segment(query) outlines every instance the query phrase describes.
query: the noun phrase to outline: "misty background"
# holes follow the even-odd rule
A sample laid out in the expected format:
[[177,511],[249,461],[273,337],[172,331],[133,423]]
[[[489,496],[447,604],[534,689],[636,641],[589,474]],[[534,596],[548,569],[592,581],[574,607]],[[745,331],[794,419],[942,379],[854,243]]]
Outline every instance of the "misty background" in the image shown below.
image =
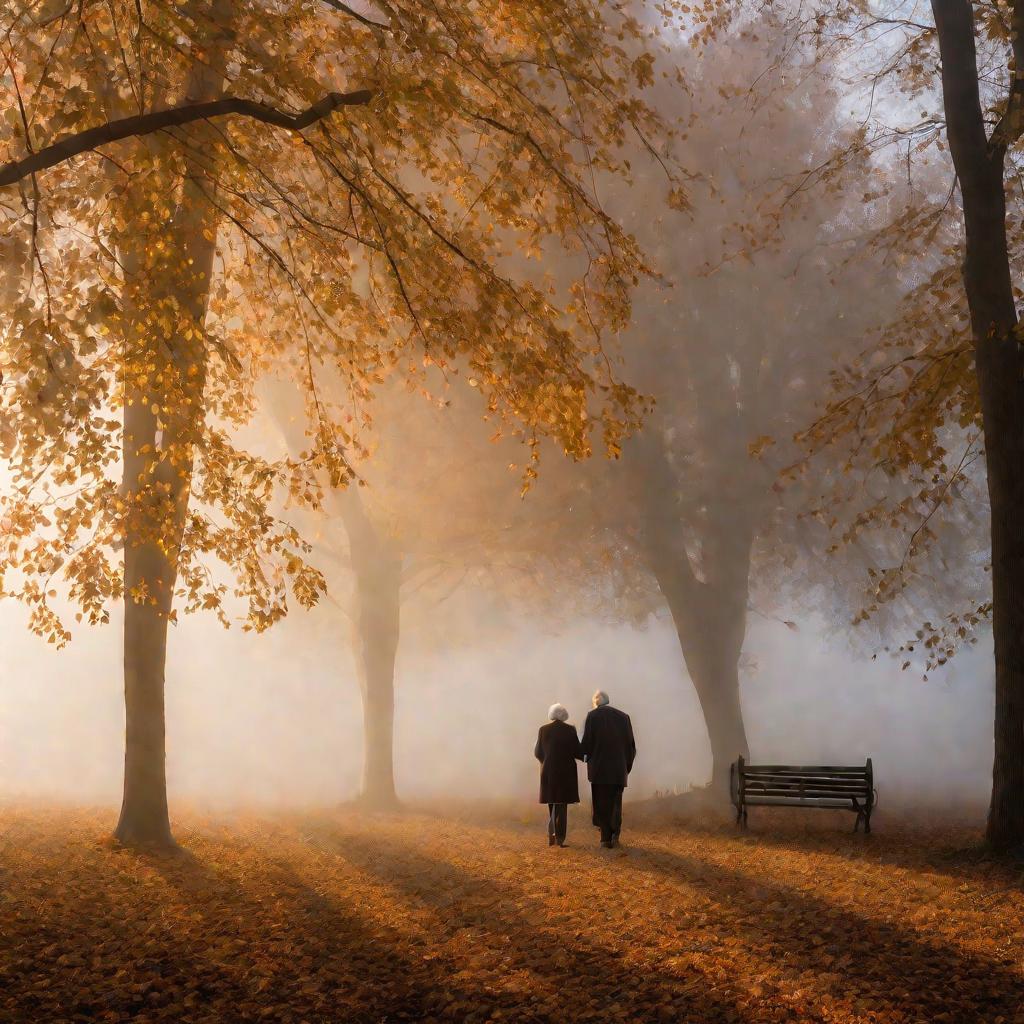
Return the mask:
[[[706,730],[670,624],[654,617],[644,629],[579,621],[549,631],[526,618],[483,646],[408,643],[399,648],[396,677],[396,780],[400,799],[535,800],[537,780],[532,743],[552,701],[563,701],[579,728],[598,686],[633,718],[639,751],[626,798],[634,799],[705,783],[712,767]],[[309,613],[298,612],[261,636],[221,627],[211,616],[188,616],[171,631],[167,694],[170,799],[205,806],[326,806],[353,798],[358,790],[363,756],[360,699],[346,628],[337,608],[327,603]],[[822,622],[800,621],[798,630],[751,615],[741,692],[753,759],[793,763],[858,762],[872,755],[882,810],[890,798],[945,808],[954,803],[983,811],[991,772],[992,654],[985,640],[927,678],[881,652],[875,660],[852,649]],[[58,652],[27,631],[18,606],[0,605],[0,630],[6,655],[0,703],[0,791],[10,799],[34,797],[115,805],[120,801],[124,728],[118,614],[107,627],[78,628],[70,646]],[[439,612],[436,627],[443,634],[445,615]]]
[[[223,629],[213,615],[184,615],[171,629],[166,669],[167,765],[170,799],[207,805],[330,806],[356,797],[363,769],[364,724],[349,602],[353,574],[369,580],[368,608],[386,597],[402,607],[395,681],[394,764],[399,799],[535,801],[538,771],[531,750],[549,704],[561,700],[579,728],[597,687],[631,715],[639,749],[627,796],[632,800],[706,784],[713,768],[705,718],[682,658],[714,653],[705,694],[735,692],[736,666],[752,760],[796,764],[873,762],[882,810],[890,800],[984,809],[991,776],[993,687],[990,634],[923,680],[923,666],[883,652],[910,636],[923,619],[977,604],[971,588],[985,590],[980,473],[956,488],[953,511],[933,519],[930,493],[871,462],[866,472],[848,472],[860,435],[834,446],[783,491],[776,479],[807,456],[797,437],[822,413],[837,367],[870,375],[890,354],[885,329],[913,347],[899,312],[932,268],[893,255],[876,237],[915,193],[945,201],[946,165],[916,157],[914,182],[881,158],[868,167],[874,191],[788,189],[852,137],[867,94],[851,95],[838,72],[786,78],[801,62],[767,11],[716,40],[713,53],[672,53],[699,103],[660,83],[655,101],[686,126],[676,143],[684,166],[700,169],[685,218],[666,211],[657,165],[639,152],[633,182],[601,182],[610,204],[665,277],[637,289],[631,323],[618,340],[623,378],[658,400],[618,464],[596,455],[583,468],[548,456],[537,487],[521,506],[509,487],[528,467],[533,450],[507,438],[495,449],[475,398],[441,412],[382,379],[375,386],[376,429],[361,432],[359,516],[340,498],[316,515],[289,507],[327,576],[333,597],[308,613],[298,608],[264,634]],[[123,770],[122,611],[113,601],[107,627],[78,627],[70,646],[58,652],[28,632],[24,607],[0,604],[0,631],[7,655],[0,702],[0,794],[118,804]],[[260,397],[273,423],[237,427],[246,447],[299,460],[311,443],[302,391],[287,374]],[[436,560],[449,575],[425,585],[427,629],[407,630],[406,595],[390,570]],[[437,599],[452,575],[487,571],[494,589],[523,590],[494,622],[486,595],[465,588],[450,602]],[[916,585],[903,604],[882,602],[872,571],[897,567]],[[327,366],[322,383],[341,414],[354,407],[342,372]],[[551,245],[541,268],[564,286],[574,277],[572,257]],[[666,607],[682,579],[688,598],[672,607],[688,639],[676,635]],[[224,315],[224,334],[245,351],[244,321]],[[285,337],[294,329],[288,308],[265,307]],[[866,637],[849,623],[869,603],[873,619]],[[935,536],[919,550],[911,543],[922,520]],[[953,423],[946,447],[958,452],[964,430]],[[479,386],[469,365],[454,394]],[[430,371],[416,368],[416,387],[434,386]],[[350,553],[372,551],[371,566],[355,566]],[[724,606],[717,631],[710,594]],[[881,514],[889,505],[904,509],[903,520]],[[368,689],[390,688],[386,670]],[[739,752],[726,740],[719,764]],[[517,272],[531,276],[530,259],[518,259]]]

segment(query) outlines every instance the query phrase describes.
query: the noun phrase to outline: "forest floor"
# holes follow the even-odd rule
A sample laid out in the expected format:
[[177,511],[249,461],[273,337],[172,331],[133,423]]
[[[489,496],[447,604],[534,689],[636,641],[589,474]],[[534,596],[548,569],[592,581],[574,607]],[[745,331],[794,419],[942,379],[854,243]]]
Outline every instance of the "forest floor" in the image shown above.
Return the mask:
[[283,1022],[677,1022],[899,1022],[1024,1022],[1024,863],[985,858],[976,831],[948,826],[901,827],[880,817],[871,837],[849,834],[852,815],[759,811],[746,835],[723,823],[630,823],[628,804],[622,848],[602,851],[582,807],[572,810],[568,848],[547,848],[541,808],[528,818],[453,820],[416,812],[401,816],[338,811],[306,816],[209,818],[179,814],[174,821],[183,852],[176,855],[141,854],[119,848],[108,839],[112,815],[63,809],[0,811],[0,1021],[32,1024],[66,1021]]

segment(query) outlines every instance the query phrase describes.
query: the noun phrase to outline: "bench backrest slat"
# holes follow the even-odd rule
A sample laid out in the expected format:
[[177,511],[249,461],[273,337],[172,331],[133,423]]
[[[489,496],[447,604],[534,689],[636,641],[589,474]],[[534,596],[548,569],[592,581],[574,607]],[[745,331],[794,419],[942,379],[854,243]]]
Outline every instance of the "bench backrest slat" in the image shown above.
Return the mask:
[[815,784],[834,785],[840,787],[862,788],[868,783],[866,778],[855,779],[851,778],[835,779],[819,776],[791,776],[770,775],[766,774],[752,777],[744,775],[744,779],[748,785],[764,782],[773,783],[798,785],[805,784]]
[[735,782],[740,792],[752,796],[797,799],[847,799],[872,797],[873,773],[869,762],[861,766],[820,766],[747,764],[741,758],[734,767],[739,769]]
[[866,794],[868,790],[866,784],[858,788],[828,786],[827,784],[819,784],[796,786],[772,784],[749,784],[743,787],[743,791],[748,793],[772,791],[785,792],[796,794],[804,792],[827,792],[842,796],[847,795],[857,796]]
[[864,791],[858,793],[842,792],[825,789],[810,789],[802,791],[766,788],[767,789],[748,789],[744,792],[746,797],[765,796],[776,796],[797,799],[805,798],[810,799],[821,799],[826,798],[840,800],[849,800],[867,796]]
[[857,784],[866,780],[868,774],[862,773],[858,775],[847,774],[841,775],[833,775],[819,772],[787,773],[764,771],[744,771],[743,776],[748,779],[767,778],[790,779],[794,780],[809,779],[823,779],[840,783]]
[[865,833],[870,832],[870,818],[874,803],[873,763],[869,757],[863,766],[779,765],[747,764],[742,754],[730,768],[730,790],[732,801],[737,809],[737,821],[746,827],[748,805],[821,807],[840,809],[844,807],[857,813],[857,828],[863,821]]

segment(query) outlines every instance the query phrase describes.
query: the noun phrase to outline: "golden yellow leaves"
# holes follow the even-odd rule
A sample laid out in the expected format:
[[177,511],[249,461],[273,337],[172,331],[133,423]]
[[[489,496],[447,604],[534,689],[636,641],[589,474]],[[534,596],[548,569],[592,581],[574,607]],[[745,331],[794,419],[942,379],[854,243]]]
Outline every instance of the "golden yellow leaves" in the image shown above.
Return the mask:
[[[151,11],[143,33],[133,3],[116,0],[106,8],[88,4],[76,13],[83,31],[65,34],[59,21],[18,24],[12,46],[40,144],[50,141],[70,95],[82,123],[100,124],[109,110],[187,95],[197,73],[228,45],[233,90],[297,110],[320,98],[325,82],[373,86],[382,98],[368,109],[337,114],[301,137],[238,121],[120,143],[54,172],[39,223],[17,229],[34,242],[46,288],[34,275],[18,293],[1,364],[16,384],[3,398],[4,450],[19,450],[19,481],[41,474],[65,489],[53,501],[64,505],[79,482],[108,489],[125,459],[125,493],[115,502],[106,490],[92,520],[79,513],[39,529],[43,548],[84,554],[61,571],[94,616],[102,600],[118,597],[117,573],[123,547],[149,544],[179,566],[185,607],[224,610],[228,594],[204,577],[204,560],[223,561],[255,629],[283,615],[288,589],[304,605],[322,592],[323,580],[283,554],[303,547],[271,510],[284,493],[313,505],[321,499],[318,471],[336,489],[350,483],[370,398],[395,373],[423,393],[426,368],[465,373],[494,416],[528,440],[549,434],[574,458],[587,456],[598,435],[613,456],[643,411],[637,393],[620,385],[605,349],[629,319],[630,289],[647,270],[635,242],[603,208],[594,181],[624,174],[623,139],[670,130],[643,98],[655,75],[648,28],[614,8],[587,0],[529,7],[489,0],[456,20],[440,18],[431,3],[403,4],[388,32],[324,33],[326,11],[294,0],[272,7],[250,0],[233,4],[230,43],[211,39],[207,20],[182,19],[173,8]],[[254,458],[237,440],[257,408],[256,382],[278,373],[304,396],[316,442],[309,467]],[[33,539],[19,533],[11,564],[31,564]],[[541,267],[556,250],[574,257],[546,276]],[[0,129],[0,143],[21,144],[16,127]],[[532,443],[524,483],[536,476],[537,448]],[[69,357],[53,370],[58,341]]]

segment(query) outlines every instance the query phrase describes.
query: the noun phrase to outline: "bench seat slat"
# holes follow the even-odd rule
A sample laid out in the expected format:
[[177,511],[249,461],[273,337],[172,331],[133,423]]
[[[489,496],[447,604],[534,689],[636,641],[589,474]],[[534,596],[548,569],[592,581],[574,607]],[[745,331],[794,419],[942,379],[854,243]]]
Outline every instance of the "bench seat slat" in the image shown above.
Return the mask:
[[805,766],[783,765],[751,764],[745,763],[743,767],[744,774],[749,772],[804,773],[841,774],[866,774],[866,766]]
[[783,781],[795,784],[818,781],[841,785],[853,785],[862,786],[867,784],[867,778],[839,777],[831,777],[820,775],[786,775],[765,773],[758,775],[748,775],[744,772],[743,779],[750,781]]
[[827,782],[801,782],[797,783],[783,782],[776,780],[745,781],[744,788],[748,791],[765,788],[778,789],[789,789],[795,791],[805,790],[828,789],[838,792],[848,792],[855,793],[868,791],[867,784],[860,784],[855,786],[841,785],[831,785]]

